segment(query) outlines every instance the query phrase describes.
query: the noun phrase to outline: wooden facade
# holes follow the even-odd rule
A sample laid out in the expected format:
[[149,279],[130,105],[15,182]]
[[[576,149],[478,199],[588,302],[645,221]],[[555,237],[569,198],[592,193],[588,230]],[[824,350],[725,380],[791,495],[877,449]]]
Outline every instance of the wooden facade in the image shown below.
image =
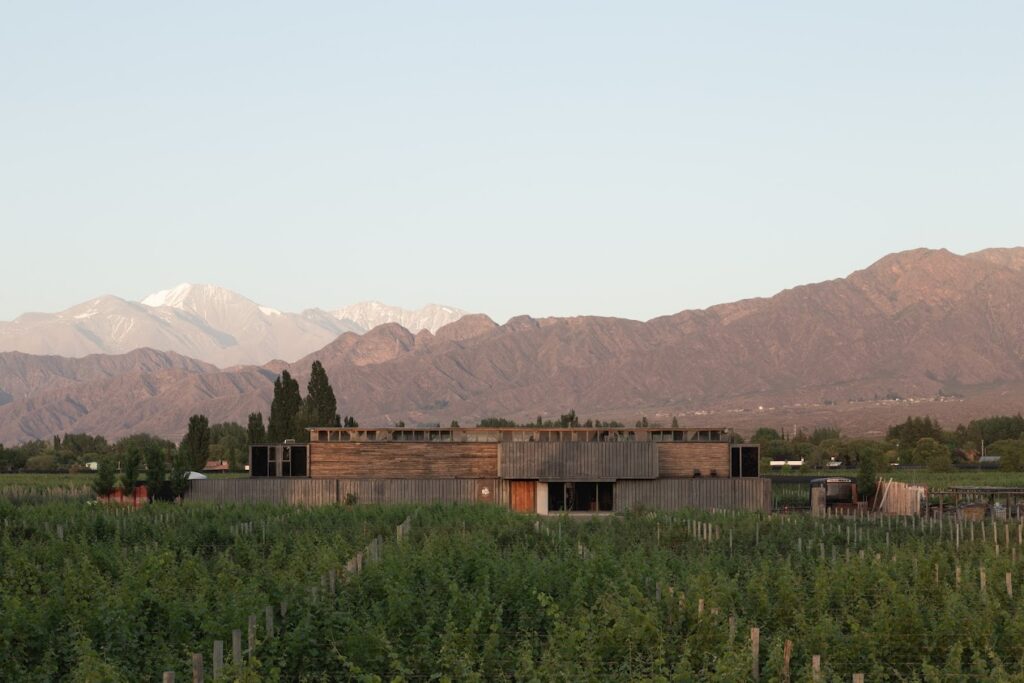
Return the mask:
[[498,444],[490,443],[371,442],[315,442],[310,444],[310,477],[353,478],[372,476],[382,478],[493,478],[498,476]]
[[[195,485],[193,497],[213,501],[260,500],[316,504],[354,500],[361,502],[495,502],[523,512],[603,512],[639,506],[671,509],[682,506],[715,508],[770,509],[770,497],[761,493],[770,483],[757,477],[757,446],[730,444],[731,432],[724,428],[680,429],[548,429],[534,428],[494,429],[312,428],[309,445],[262,445],[250,447],[250,462],[255,481]],[[307,453],[308,467],[302,467],[297,453]],[[291,465],[282,464],[285,452],[293,452]]]
[[[633,442],[568,442],[550,443],[528,442],[507,442],[498,444],[498,476],[507,479],[527,479],[547,481],[612,481],[620,479],[655,479],[659,472],[658,453],[653,442]],[[692,444],[701,448],[705,444]]]

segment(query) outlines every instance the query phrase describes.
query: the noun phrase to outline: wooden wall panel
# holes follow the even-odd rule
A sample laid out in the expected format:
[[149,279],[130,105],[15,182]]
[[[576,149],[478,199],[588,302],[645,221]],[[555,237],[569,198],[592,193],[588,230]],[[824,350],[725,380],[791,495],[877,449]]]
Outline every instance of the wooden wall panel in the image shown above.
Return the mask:
[[438,443],[416,442],[405,443],[383,442],[329,443],[310,443],[310,476],[316,478],[442,479],[455,478],[497,478],[497,443]]
[[730,477],[730,455],[729,444],[712,442],[706,443],[677,443],[663,442],[657,444],[659,467],[659,476],[665,478],[693,477],[695,469],[700,471],[702,477],[708,477],[715,471],[718,477]]
[[624,441],[620,442],[504,442],[499,445],[498,456],[498,475],[506,479],[536,479],[550,481],[603,481],[621,479],[653,479],[659,475],[658,456],[653,442]]
[[615,511],[619,512],[638,507],[665,510],[675,510],[683,508],[712,509],[734,509],[771,512],[771,480],[766,478],[731,478],[723,479],[701,478],[680,478],[678,479],[636,480],[620,481],[615,484]]

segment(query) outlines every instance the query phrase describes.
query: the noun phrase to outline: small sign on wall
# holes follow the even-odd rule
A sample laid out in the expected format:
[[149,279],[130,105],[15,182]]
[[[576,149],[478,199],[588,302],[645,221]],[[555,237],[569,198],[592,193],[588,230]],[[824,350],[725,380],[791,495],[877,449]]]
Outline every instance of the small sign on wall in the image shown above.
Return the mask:
[[490,484],[479,484],[478,489],[477,500],[481,502],[493,502],[493,486]]

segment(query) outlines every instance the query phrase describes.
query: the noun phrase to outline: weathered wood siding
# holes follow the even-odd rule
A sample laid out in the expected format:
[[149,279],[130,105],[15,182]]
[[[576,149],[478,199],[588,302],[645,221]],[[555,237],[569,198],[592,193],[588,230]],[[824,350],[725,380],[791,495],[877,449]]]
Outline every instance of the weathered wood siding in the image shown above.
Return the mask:
[[700,470],[701,476],[708,477],[715,471],[718,477],[730,477],[730,448],[728,443],[686,443],[662,442],[657,444],[659,475],[666,478],[694,476],[694,470]]
[[498,445],[498,476],[507,479],[536,479],[550,481],[595,481],[625,479],[653,479],[659,476],[658,457],[654,442],[505,442]]
[[618,481],[615,486],[615,511],[619,512],[642,506],[650,509],[673,510],[684,508],[713,509],[736,509],[771,512],[771,481],[766,478],[726,478],[720,479],[698,478]]
[[497,479],[321,479],[285,478],[279,479],[248,478],[244,479],[219,479],[193,480],[186,500],[216,503],[271,503],[301,505],[323,505],[344,503],[350,494],[354,495],[358,503],[397,504],[404,503],[457,502],[491,502],[506,505],[507,496]]
[[458,479],[497,478],[497,443],[366,442],[340,443],[310,442],[310,476],[316,478],[434,479]]

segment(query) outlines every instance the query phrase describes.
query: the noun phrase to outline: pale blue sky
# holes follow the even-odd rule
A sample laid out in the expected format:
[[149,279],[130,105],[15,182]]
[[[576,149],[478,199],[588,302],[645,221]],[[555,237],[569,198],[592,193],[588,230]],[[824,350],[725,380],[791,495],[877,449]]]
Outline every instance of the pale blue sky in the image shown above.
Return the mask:
[[219,283],[277,308],[329,307],[371,298],[410,307],[433,301],[488,313],[501,321],[512,315],[604,314],[643,319],[844,275],[891,251],[941,245],[958,252],[1024,243],[1024,6],[1019,2],[545,2],[6,2],[0,5],[0,320],[28,310],[56,310],[104,292],[135,298],[182,281]]

